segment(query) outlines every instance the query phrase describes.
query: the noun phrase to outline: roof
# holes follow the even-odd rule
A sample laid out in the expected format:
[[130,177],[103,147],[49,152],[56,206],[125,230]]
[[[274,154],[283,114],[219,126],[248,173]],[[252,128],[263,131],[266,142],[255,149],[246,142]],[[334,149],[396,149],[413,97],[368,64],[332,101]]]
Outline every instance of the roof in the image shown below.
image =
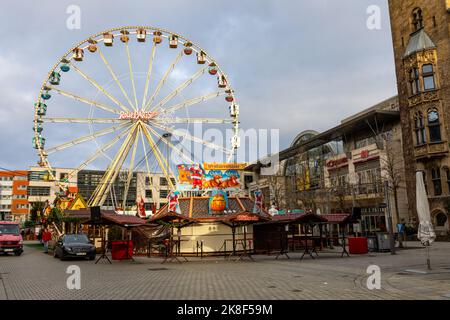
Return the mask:
[[424,50],[436,48],[436,46],[434,43],[425,31],[423,27],[411,35],[410,39],[404,54],[402,58],[406,58],[413,54]]
[[[112,210],[101,210],[101,215],[102,219],[105,224],[115,224],[123,226],[134,225],[141,225],[146,223],[146,221],[142,219],[135,216],[129,215],[118,214]],[[84,209],[82,210],[65,210],[65,217],[70,218],[77,218],[83,220],[85,220],[84,223],[89,223],[91,218],[90,209]]]
[[350,216],[352,215],[345,213],[337,213],[335,214],[322,214],[321,216],[325,218],[330,223],[341,223],[345,222],[350,219]]
[[[180,211],[182,216],[201,222],[214,221],[225,221],[230,216],[240,213],[252,213],[254,204],[254,200],[249,197],[229,196],[228,199],[228,209],[221,211],[217,211],[211,214],[209,208],[209,196],[202,197],[189,197],[179,198]],[[165,204],[149,221],[153,221],[157,220],[159,216],[168,215],[168,204]],[[260,215],[263,219],[271,216],[264,210]],[[172,213],[176,215],[180,215],[179,213]]]
[[351,215],[346,213],[327,214],[323,214],[319,215],[312,213],[299,213],[297,214],[291,213],[287,214],[282,214],[274,215],[269,223],[306,223],[310,222],[323,223],[344,223],[349,221]]

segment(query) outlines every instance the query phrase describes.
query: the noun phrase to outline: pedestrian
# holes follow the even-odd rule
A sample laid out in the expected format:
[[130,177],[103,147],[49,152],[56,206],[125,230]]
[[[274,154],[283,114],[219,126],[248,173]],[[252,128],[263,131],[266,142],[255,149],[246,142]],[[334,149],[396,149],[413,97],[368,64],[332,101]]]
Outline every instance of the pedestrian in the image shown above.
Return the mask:
[[46,228],[45,228],[42,235],[42,240],[44,244],[44,253],[48,253],[48,243],[51,239],[51,235],[50,231]]

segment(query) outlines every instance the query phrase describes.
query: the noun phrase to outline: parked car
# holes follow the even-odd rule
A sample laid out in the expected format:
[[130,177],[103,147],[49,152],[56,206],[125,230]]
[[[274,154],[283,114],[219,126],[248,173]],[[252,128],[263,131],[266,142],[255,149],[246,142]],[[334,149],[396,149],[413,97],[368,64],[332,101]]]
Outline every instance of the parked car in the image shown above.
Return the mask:
[[9,253],[13,253],[17,256],[21,255],[23,251],[23,240],[20,231],[19,224],[15,222],[7,221],[0,221],[0,253],[8,254]]
[[91,260],[95,259],[96,255],[96,249],[94,245],[89,241],[88,237],[84,234],[67,234],[62,236],[61,236],[57,242],[53,252],[55,258],[59,258],[62,260],[69,258],[88,258]]

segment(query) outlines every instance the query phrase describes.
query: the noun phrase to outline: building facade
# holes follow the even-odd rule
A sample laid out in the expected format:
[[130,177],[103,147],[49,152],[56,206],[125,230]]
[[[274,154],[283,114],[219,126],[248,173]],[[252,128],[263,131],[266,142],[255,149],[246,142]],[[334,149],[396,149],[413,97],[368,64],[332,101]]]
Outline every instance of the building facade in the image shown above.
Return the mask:
[[449,232],[450,186],[450,155],[449,151],[450,119],[450,0],[390,0],[389,5],[392,35],[395,58],[397,82],[400,107],[406,177],[406,183],[410,216],[417,216],[415,208],[416,199],[415,194],[416,183],[415,178],[416,171],[422,171],[429,199],[431,214],[438,236],[447,236]]
[[259,189],[264,193],[266,206],[273,204],[280,208],[290,211],[311,209],[318,213],[328,213],[357,212],[361,214],[362,228],[366,231],[386,231],[388,221],[383,203],[386,203],[385,182],[388,183],[387,196],[391,211],[394,225],[399,222],[414,223],[408,212],[404,174],[404,163],[402,154],[397,151],[402,149],[402,136],[397,97],[393,97],[341,121],[340,125],[324,132],[306,131],[297,136],[290,147],[279,154],[280,163],[277,175],[265,176],[262,172],[262,165],[257,163],[246,168],[254,173],[254,182],[249,184],[249,193]]
[[27,171],[0,171],[0,220],[23,221],[27,219],[29,208],[27,193],[28,182]]

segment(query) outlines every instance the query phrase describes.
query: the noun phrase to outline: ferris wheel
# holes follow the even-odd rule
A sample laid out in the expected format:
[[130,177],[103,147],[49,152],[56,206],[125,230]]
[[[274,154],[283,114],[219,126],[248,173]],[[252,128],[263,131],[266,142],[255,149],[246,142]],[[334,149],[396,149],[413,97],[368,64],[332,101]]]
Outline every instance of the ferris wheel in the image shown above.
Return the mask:
[[[126,200],[133,174],[141,164],[150,175],[155,170],[164,174],[172,190],[174,173],[168,156],[175,153],[185,164],[196,161],[194,152],[186,152],[183,141],[224,154],[226,161],[231,162],[239,145],[239,107],[228,78],[217,62],[199,46],[181,35],[159,28],[144,26],[127,26],[107,30],[94,35],[72,47],[53,66],[42,85],[35,105],[33,127],[34,135],[32,143],[39,156],[38,164],[47,169],[49,177],[61,186],[65,183],[56,179],[52,166],[68,166],[75,169],[70,175],[89,168],[100,170],[104,173],[89,201],[90,206],[103,205],[116,179],[122,180]],[[201,125],[203,129],[212,128],[231,132],[230,139],[221,145],[194,133],[194,125]]]

